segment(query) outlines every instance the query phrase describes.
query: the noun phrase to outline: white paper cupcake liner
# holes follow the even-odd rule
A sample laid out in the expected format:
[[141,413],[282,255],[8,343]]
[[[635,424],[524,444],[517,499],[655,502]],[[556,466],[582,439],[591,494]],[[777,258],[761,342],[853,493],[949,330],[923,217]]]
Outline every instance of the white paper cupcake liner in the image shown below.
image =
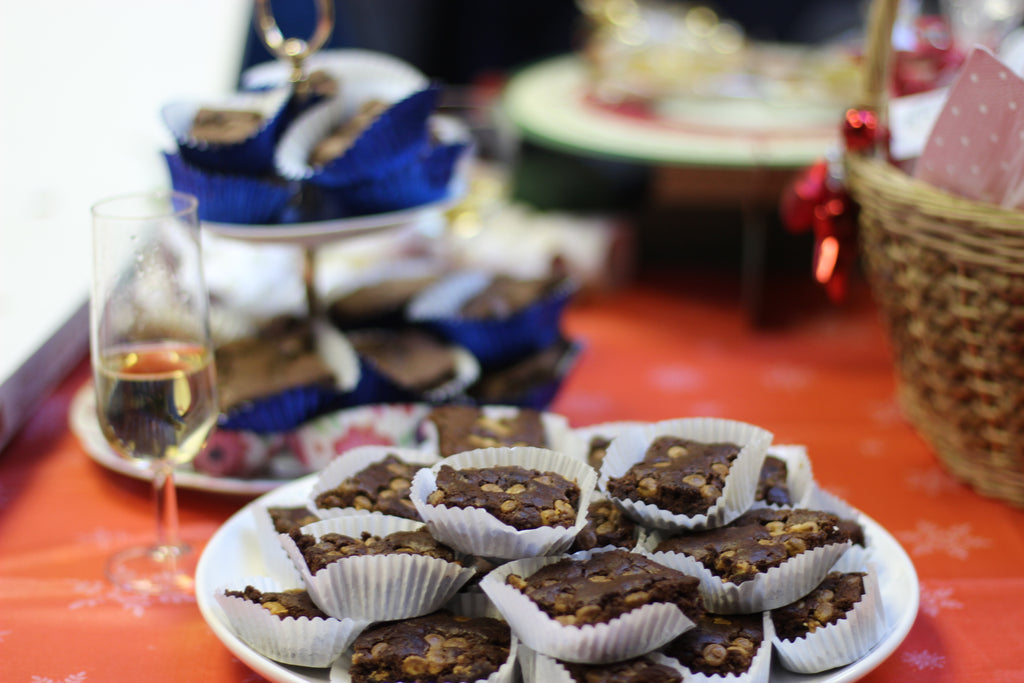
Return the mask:
[[756,426],[736,421],[712,418],[687,418],[660,422],[624,431],[616,437],[607,450],[598,481],[601,490],[606,493],[609,479],[622,477],[631,466],[643,460],[648,448],[655,439],[661,436],[675,436],[705,443],[729,442],[740,446],[740,451],[731,466],[720,497],[705,513],[689,516],[674,513],[641,501],[613,498],[627,513],[647,527],[674,530],[711,528],[725,525],[749,509],[753,501],[760,471],[766,450],[771,443],[772,433]]
[[[268,506],[260,505],[254,507],[253,512],[257,534],[257,539],[260,553],[266,574],[271,578],[286,586],[305,586],[305,582],[300,572],[282,544],[279,532],[275,529],[273,521],[268,511]],[[294,506],[279,506],[282,507],[293,507],[305,504],[300,503]]]
[[[549,450],[560,452],[582,462],[586,463],[586,452],[583,444],[572,430],[566,417],[555,413],[542,411],[540,417],[545,434]],[[430,420],[423,420],[420,429],[423,449],[439,451],[439,437],[436,425]],[[523,408],[516,406],[486,405],[479,408],[485,416],[494,419],[503,419],[516,416]]]
[[[662,646],[693,626],[693,622],[676,605],[667,603],[648,604],[624,614],[606,623],[588,624],[581,627],[563,625],[545,613],[521,591],[506,583],[507,576],[514,573],[525,578],[544,566],[568,557],[564,556],[534,557],[510,562],[491,571],[481,582],[481,586],[510,625],[514,633],[526,646],[539,653],[561,660],[586,663],[601,663],[617,661],[645,654]],[[567,556],[575,559],[589,558],[593,552],[582,552]]]
[[[805,445],[791,445],[773,444],[768,447],[765,455],[775,457],[785,461],[787,468],[787,485],[790,494],[791,504],[784,507],[801,508],[812,508],[809,500],[814,484],[812,469]],[[768,507],[777,509],[784,506],[769,504],[763,501],[754,500],[750,508],[761,508]]]
[[835,563],[851,546],[849,541],[827,545],[800,553],[779,565],[757,574],[754,578],[738,584],[726,581],[715,575],[697,560],[683,553],[653,550],[664,537],[660,531],[642,535],[641,544],[646,550],[645,554],[660,563],[700,579],[700,592],[708,612],[723,614],[750,613],[768,610],[790,603],[812,590],[824,577]]
[[265,118],[264,128],[272,122],[274,118],[282,109],[291,93],[285,88],[278,88],[269,91],[253,92],[239,92],[217,101],[204,102],[194,101],[179,101],[166,104],[161,108],[161,115],[164,123],[175,139],[182,143],[194,144],[199,147],[217,147],[218,145],[196,142],[190,134],[196,113],[203,107],[215,107],[220,109],[257,111]]
[[649,657],[656,662],[670,666],[683,673],[685,681],[696,683],[712,683],[727,680],[731,683],[765,683],[769,680],[772,662],[773,640],[775,635],[774,626],[769,612],[765,611],[762,615],[763,640],[747,671],[738,675],[729,674],[725,676],[692,671],[678,660],[661,652],[652,653]]
[[776,636],[774,640],[774,646],[783,667],[790,671],[806,674],[816,673],[852,663],[862,657],[882,639],[886,632],[886,621],[880,592],[876,566],[870,562],[866,567],[842,569],[837,565],[836,571],[867,571],[863,580],[865,592],[860,601],[841,619],[793,641],[788,641]]
[[336,386],[342,391],[351,391],[357,384],[360,376],[358,356],[348,339],[339,331],[323,320],[317,319],[313,324],[317,353],[323,361],[331,370],[335,377]]
[[423,418],[431,409],[431,405],[418,403],[361,406],[334,412],[307,422],[288,435],[289,446],[309,471],[316,472],[323,469],[338,456],[353,448],[364,445],[393,445],[401,447],[415,447],[417,443],[417,429]]
[[585,459],[589,461],[590,443],[593,438],[598,437],[611,441],[623,432],[633,429],[647,426],[651,423],[640,421],[615,421],[590,425],[573,429],[573,434],[581,445]]
[[[501,667],[485,679],[479,679],[464,683],[515,683],[517,679],[517,660],[519,656],[520,644],[514,633],[511,639],[509,657]],[[349,673],[351,662],[351,652],[348,652],[334,663],[331,669],[329,679],[330,683],[352,683],[352,679]]]
[[[552,450],[529,447],[489,448],[463,452],[442,460],[429,469],[419,470],[413,481],[411,498],[435,538],[465,553],[491,558],[515,559],[560,553],[569,547],[579,531],[586,523],[586,510],[593,491],[597,473],[582,461]],[[517,465],[529,469],[554,472],[577,484],[580,494],[575,525],[571,527],[544,526],[532,529],[519,530],[500,521],[482,508],[462,508],[427,504],[427,498],[436,488],[436,475],[443,464],[458,469]]]
[[352,507],[340,508],[335,507],[327,508],[318,507],[316,500],[319,495],[337,487],[344,481],[370,466],[380,462],[390,455],[394,455],[404,462],[411,464],[432,465],[438,461],[436,454],[416,448],[407,448],[377,445],[368,445],[351,449],[329,463],[321,472],[314,483],[306,503],[308,507],[323,519],[354,514],[365,514],[369,512]]
[[280,591],[288,587],[269,577],[249,577],[239,579],[237,584],[218,587],[215,598],[237,636],[255,651],[277,662],[308,667],[329,667],[346,651],[357,636],[371,622],[348,619],[298,618],[291,617],[279,618],[260,605],[243,598],[225,595],[225,590],[242,590],[249,584],[263,592]]
[[873,541],[872,532],[869,526],[864,523],[865,515],[859,510],[840,498],[824,490],[813,482],[806,499],[808,509],[821,510],[835,514],[842,519],[857,522],[864,532],[864,545],[852,544],[841,560],[847,564],[863,567],[869,562],[876,562],[877,543]]
[[[294,541],[287,534],[280,534],[281,542],[300,573],[306,586],[317,605],[329,615],[360,620],[383,621],[413,617],[431,612],[444,605],[473,574],[473,570],[443,559],[409,554],[375,555],[349,557],[331,563],[313,575]],[[365,531],[381,537],[396,531],[418,529],[423,525],[416,521],[381,515],[364,514],[332,518],[303,527],[302,532],[317,537],[334,532],[357,538]]]

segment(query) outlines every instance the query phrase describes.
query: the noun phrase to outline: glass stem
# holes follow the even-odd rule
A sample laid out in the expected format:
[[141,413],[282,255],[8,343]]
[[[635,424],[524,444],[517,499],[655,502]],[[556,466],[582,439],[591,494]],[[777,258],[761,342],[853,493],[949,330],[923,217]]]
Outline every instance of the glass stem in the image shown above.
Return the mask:
[[173,466],[168,462],[159,460],[154,463],[154,473],[153,482],[156,513],[156,544],[161,550],[171,556],[177,555],[180,547],[179,526],[176,491],[174,480]]

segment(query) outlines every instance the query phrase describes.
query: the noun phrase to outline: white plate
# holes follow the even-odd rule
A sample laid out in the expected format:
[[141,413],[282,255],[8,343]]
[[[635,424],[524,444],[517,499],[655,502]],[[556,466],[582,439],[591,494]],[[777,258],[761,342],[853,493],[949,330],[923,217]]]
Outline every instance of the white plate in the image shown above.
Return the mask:
[[411,226],[422,220],[426,220],[452,206],[458,201],[462,193],[458,188],[454,188],[448,197],[442,200],[402,210],[333,220],[290,224],[258,225],[203,222],[204,229],[223,238],[258,243],[292,244],[313,247],[342,239],[356,237],[384,230]]
[[[388,441],[397,446],[412,446],[416,427],[424,410],[413,410],[421,405],[396,404],[392,405],[380,404],[347,408],[322,416],[303,425],[303,443],[315,440],[318,444],[307,444],[307,447],[319,446],[316,459],[304,461],[321,463],[331,456],[323,450],[351,447],[368,443],[383,443]],[[102,433],[95,411],[95,393],[91,382],[87,382],[76,392],[69,409],[69,426],[89,456],[100,465],[119,473],[141,480],[151,480],[152,474],[148,467],[140,467],[119,456],[108,443]],[[217,493],[254,496],[270,491],[295,478],[253,478],[218,476],[194,470],[190,465],[182,465],[175,470],[175,482],[178,487]],[[373,426],[372,432],[367,435],[365,428],[368,424]],[[306,471],[320,467],[309,464]]]
[[[212,537],[201,555],[196,572],[196,598],[202,615],[216,635],[232,653],[258,673],[275,683],[313,683],[329,681],[329,669],[312,669],[279,664],[255,652],[235,635],[214,598],[215,589],[246,576],[266,574],[257,544],[254,506],[303,504],[317,476],[309,475],[281,487],[252,502],[233,515]],[[911,560],[892,535],[866,515],[862,520],[865,531],[877,546],[881,587],[889,629],[881,642],[863,658],[850,665],[815,675],[792,674],[774,666],[770,680],[774,683],[845,683],[859,679],[875,668],[891,654],[905,638],[916,618],[919,598],[918,578]]]
[[[74,395],[69,410],[69,426],[91,458],[106,468],[139,480],[152,480],[152,474],[148,467],[140,466],[118,455],[108,443],[101,430],[95,411],[95,393],[91,382],[86,382]],[[186,465],[175,469],[174,478],[177,487],[220,493],[243,495],[260,495],[279,486],[286,480],[276,479],[246,479],[214,476],[195,471]]]

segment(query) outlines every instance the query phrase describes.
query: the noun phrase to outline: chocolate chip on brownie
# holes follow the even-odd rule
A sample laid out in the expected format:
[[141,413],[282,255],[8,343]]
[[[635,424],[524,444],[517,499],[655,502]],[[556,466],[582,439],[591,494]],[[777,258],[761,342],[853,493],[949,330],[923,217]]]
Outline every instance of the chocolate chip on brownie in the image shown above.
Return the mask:
[[787,506],[793,504],[788,485],[788,469],[786,461],[775,456],[767,455],[764,460],[760,472],[754,500],[776,505]]
[[648,448],[643,459],[630,467],[622,476],[608,479],[607,492],[617,498],[647,503],[680,515],[691,516],[707,512],[720,497],[733,462],[740,452],[740,446],[730,443],[704,443],[673,436],[662,436],[655,439]]
[[579,485],[554,472],[543,472],[518,466],[502,466],[456,469],[442,464],[436,475],[436,489],[427,498],[428,504],[464,508],[481,508],[504,523],[521,530],[549,526],[571,527],[575,524],[580,495]]
[[485,679],[500,668],[510,657],[511,633],[507,624],[494,618],[456,616],[442,610],[423,616],[405,620],[379,623],[364,630],[354,641],[352,661],[349,673],[354,683],[438,682],[473,681]]
[[648,604],[663,603],[675,604],[693,621],[704,611],[698,591],[699,580],[660,564],[642,555],[624,550],[597,552],[587,559],[565,558],[544,566],[526,578],[510,573],[505,582],[521,591],[546,613],[562,624],[573,625],[603,623]]
[[771,615],[778,637],[784,640],[793,641],[845,617],[861,599],[864,594],[864,572],[830,572],[815,589],[797,601],[771,611]]
[[384,514],[419,520],[419,515],[410,498],[411,482],[416,472],[425,466],[406,462],[394,454],[388,454],[384,459],[365,468],[344,480],[335,487],[319,494],[315,500],[317,506],[324,509],[349,507],[367,511],[377,511]]
[[693,672],[709,675],[741,675],[747,672],[764,639],[763,618],[760,613],[750,614],[722,615],[707,613],[698,620],[695,627],[685,632],[665,646],[664,653],[676,659]]

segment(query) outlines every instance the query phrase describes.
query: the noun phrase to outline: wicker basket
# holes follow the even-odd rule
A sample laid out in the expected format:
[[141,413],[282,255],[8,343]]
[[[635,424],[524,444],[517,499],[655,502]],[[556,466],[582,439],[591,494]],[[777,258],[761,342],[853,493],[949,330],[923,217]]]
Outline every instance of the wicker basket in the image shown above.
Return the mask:
[[[865,273],[890,338],[896,368],[899,402],[906,416],[953,474],[986,495],[1024,506],[1024,213],[953,196],[911,177],[885,161],[851,154],[846,159],[848,189],[860,206],[860,250]],[[864,104],[878,107],[882,99],[896,0],[873,0],[865,48],[866,68]]]

